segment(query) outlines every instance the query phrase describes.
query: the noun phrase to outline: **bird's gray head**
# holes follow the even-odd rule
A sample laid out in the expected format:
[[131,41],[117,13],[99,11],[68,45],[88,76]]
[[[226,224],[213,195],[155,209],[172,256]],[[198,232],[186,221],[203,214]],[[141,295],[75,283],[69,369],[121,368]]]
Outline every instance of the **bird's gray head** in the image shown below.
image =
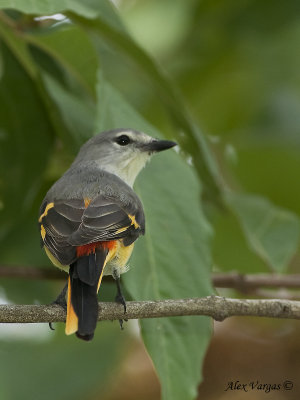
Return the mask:
[[118,129],[101,133],[93,137],[82,146],[74,162],[74,163],[89,161],[95,161],[101,169],[105,170],[118,176],[129,185],[132,186],[139,172],[154,153],[174,147],[176,143],[171,141],[155,139],[142,132],[130,129]]

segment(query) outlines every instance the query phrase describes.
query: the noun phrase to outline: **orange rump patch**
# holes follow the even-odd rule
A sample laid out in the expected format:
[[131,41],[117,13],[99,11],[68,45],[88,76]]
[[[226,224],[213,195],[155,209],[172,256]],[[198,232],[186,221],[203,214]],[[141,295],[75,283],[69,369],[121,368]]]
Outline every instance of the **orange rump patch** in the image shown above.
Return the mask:
[[77,258],[78,257],[79,257],[91,254],[91,253],[95,253],[96,249],[101,247],[110,251],[113,250],[116,245],[116,241],[112,240],[114,241],[101,241],[87,244],[82,246],[78,246],[76,249]]

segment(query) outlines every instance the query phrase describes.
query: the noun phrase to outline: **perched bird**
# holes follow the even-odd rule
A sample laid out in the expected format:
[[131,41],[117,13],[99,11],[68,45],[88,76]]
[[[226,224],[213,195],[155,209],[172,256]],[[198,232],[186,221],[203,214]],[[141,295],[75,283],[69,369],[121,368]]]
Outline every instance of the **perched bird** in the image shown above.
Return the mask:
[[126,266],[136,239],[145,233],[145,218],[142,203],[132,188],[137,175],[154,153],[174,147],[176,142],[155,139],[141,132],[130,129],[116,129],[99,134],[93,137],[83,145],[73,163],[60,179],[56,181],[47,193],[40,208],[39,225],[42,245],[53,264],[69,273],[67,285],[59,298],[63,299],[68,287],[66,327],[65,331],[67,335],[74,333],[81,339],[92,340],[97,323],[98,305],[97,295],[103,275],[112,275],[117,283],[118,292],[116,300],[122,303],[126,313],[126,303],[120,287],[120,275],[127,270]]

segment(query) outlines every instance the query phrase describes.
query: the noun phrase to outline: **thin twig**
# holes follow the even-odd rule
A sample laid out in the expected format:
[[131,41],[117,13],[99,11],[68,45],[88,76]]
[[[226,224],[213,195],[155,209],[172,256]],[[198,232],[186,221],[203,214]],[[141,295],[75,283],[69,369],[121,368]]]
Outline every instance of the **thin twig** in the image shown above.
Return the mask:
[[261,289],[260,288],[256,289],[250,290],[246,293],[252,297],[268,299],[272,299],[277,298],[275,299],[295,300],[300,300],[300,293],[299,291],[291,290],[286,288],[272,289]]
[[[162,317],[201,315],[210,316],[216,320],[221,321],[231,316],[251,316],[277,318],[300,319],[300,302],[296,301],[272,299],[273,300],[244,300],[220,297],[218,296],[208,296],[210,297],[188,299],[153,301],[127,302],[127,308],[126,319],[132,319],[155,318]],[[0,305],[0,322],[11,323],[26,323],[59,322],[65,321],[65,311],[60,306],[54,305]],[[115,303],[99,303],[99,320],[118,320],[124,318],[123,306]]]
[[66,279],[66,275],[65,272],[61,271],[57,268],[42,267],[18,266],[0,265],[0,278],[18,278],[32,280],[41,280],[46,279],[53,280],[59,280]]
[[300,288],[300,274],[280,275],[282,274],[251,274],[229,273],[218,273],[213,275],[213,282],[215,287],[224,288],[233,288],[243,291],[251,290],[262,287],[292,288]]
[[[215,287],[222,288],[233,288],[238,290],[243,293],[249,293],[259,288],[289,288],[300,289],[300,274],[280,275],[282,274],[250,274],[228,273],[216,273],[212,275],[212,281]],[[16,266],[2,265],[0,268],[0,277],[5,278],[17,278],[33,280],[45,279],[54,280],[66,280],[66,273],[56,268]]]

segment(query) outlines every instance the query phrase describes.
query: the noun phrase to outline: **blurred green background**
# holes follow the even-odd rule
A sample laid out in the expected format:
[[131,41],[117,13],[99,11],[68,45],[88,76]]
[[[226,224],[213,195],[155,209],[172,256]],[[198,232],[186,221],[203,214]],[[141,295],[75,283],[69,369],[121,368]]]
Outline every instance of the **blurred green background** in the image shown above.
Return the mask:
[[[249,273],[299,273],[299,240],[300,190],[297,186],[300,168],[300,4],[297,0],[238,1],[212,0],[119,0],[114,2],[90,0],[82,4],[74,0],[49,2],[43,1],[2,0],[0,15],[0,261],[1,265],[49,267],[50,263],[39,247],[37,220],[39,205],[48,188],[69,166],[80,145],[92,135],[103,130],[119,127],[130,127],[143,130],[152,135],[174,139],[180,144],[180,151],[157,157],[142,173],[135,186],[145,205],[148,235],[137,244],[129,273],[123,277],[128,300],[194,297],[212,294],[211,271]],[[211,321],[207,318],[192,317],[141,322],[141,336],[158,374],[161,389],[134,323],[129,323],[123,333],[118,330],[118,322],[99,324],[92,344],[80,343],[75,337],[64,337],[63,324],[56,324],[55,332],[48,331],[45,326],[0,326],[0,399],[47,399],[54,396],[58,399],[158,399],[187,400],[196,398],[204,357],[211,339]],[[240,379],[240,371],[245,367],[243,379],[276,380],[294,376],[299,366],[292,356],[300,351],[296,338],[300,327],[292,322],[250,320],[246,326],[238,319],[218,327],[204,364],[204,381],[198,392],[206,398],[240,398],[241,393],[223,393],[228,379]],[[50,303],[61,289],[63,282],[16,279],[1,277],[1,302],[30,303]],[[100,300],[109,302],[114,298],[115,286],[106,281],[101,288]],[[241,358],[233,357],[230,370],[220,360],[230,358],[237,342]],[[246,368],[261,366],[254,378]],[[286,398],[284,392],[271,393],[274,399]],[[294,388],[289,398],[299,398],[299,388]],[[270,356],[279,345],[282,357]],[[237,292],[226,290],[220,293],[237,297]],[[252,398],[264,398],[265,393],[251,393]],[[260,351],[250,353],[246,347],[251,345]],[[263,374],[272,367],[274,374]]]

